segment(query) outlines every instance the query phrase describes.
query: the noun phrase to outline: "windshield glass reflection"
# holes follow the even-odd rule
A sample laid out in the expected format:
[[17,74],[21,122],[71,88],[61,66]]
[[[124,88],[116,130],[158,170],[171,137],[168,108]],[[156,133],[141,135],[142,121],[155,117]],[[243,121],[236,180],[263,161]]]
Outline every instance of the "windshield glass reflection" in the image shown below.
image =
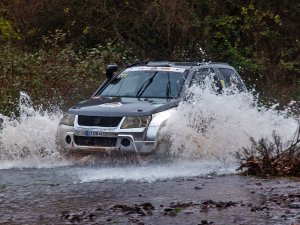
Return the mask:
[[182,89],[184,81],[184,74],[180,72],[166,71],[126,71],[126,70],[120,74],[107,85],[100,94],[101,96],[114,97],[125,97],[148,98],[178,98]]

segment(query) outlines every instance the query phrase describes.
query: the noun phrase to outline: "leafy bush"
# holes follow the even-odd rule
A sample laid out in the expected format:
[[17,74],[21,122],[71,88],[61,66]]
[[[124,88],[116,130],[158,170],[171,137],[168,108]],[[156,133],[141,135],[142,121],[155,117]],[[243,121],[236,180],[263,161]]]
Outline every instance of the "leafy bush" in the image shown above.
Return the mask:
[[100,45],[90,49],[84,49],[75,51],[71,45],[65,45],[60,48],[60,43],[64,41],[65,36],[61,31],[57,30],[54,34],[44,37],[44,46],[41,50],[34,52],[28,52],[9,44],[0,46],[0,112],[7,114],[15,110],[20,91],[28,92],[36,106],[41,104],[46,106],[53,103],[69,107],[77,101],[85,98],[91,95],[92,93],[104,78],[105,66],[109,63],[116,63],[123,66],[130,62],[135,60],[133,54],[120,43],[108,43],[104,46]]
[[19,38],[18,37],[17,33],[14,30],[11,24],[11,22],[5,19],[0,17],[0,41],[7,41],[15,39]]

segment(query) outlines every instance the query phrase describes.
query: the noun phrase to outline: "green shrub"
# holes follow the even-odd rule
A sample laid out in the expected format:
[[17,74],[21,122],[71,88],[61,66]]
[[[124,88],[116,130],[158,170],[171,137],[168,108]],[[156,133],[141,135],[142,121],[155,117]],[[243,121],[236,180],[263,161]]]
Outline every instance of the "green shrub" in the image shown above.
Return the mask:
[[13,28],[10,21],[9,21],[5,19],[0,17],[0,41],[8,41],[19,38],[17,34]]
[[[53,103],[61,105],[65,108],[70,106],[78,101],[90,96],[104,78],[105,68],[106,64],[112,63],[116,63],[123,66],[136,59],[130,51],[124,47],[122,43],[109,43],[104,46],[100,45],[91,49],[83,49],[75,51],[70,44],[60,47],[59,43],[63,40],[60,31],[57,31],[56,35],[45,38],[45,46],[37,52],[26,52],[8,43],[5,45],[0,46],[0,112],[6,114],[14,112],[17,107],[17,101],[20,91],[24,91],[30,95],[34,104],[39,105],[41,104],[46,106]],[[58,34],[59,38],[56,38]]]

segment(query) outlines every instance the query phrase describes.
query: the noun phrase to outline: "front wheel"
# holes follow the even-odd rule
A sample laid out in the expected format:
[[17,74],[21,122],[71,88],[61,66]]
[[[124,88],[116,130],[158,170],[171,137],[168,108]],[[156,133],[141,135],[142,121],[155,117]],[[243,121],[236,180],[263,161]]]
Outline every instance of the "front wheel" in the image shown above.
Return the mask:
[[161,162],[169,162],[173,158],[172,155],[171,149],[172,145],[169,135],[159,136],[157,146],[155,152],[155,160]]

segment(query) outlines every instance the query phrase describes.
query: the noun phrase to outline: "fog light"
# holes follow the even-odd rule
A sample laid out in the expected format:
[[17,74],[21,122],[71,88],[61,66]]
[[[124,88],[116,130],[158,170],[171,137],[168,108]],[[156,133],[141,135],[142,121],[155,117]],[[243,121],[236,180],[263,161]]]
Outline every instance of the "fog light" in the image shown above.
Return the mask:
[[71,143],[71,138],[68,134],[65,139],[66,143],[69,144]]
[[130,140],[127,138],[123,138],[121,141],[121,145],[125,146],[123,147],[128,147],[130,144]]

